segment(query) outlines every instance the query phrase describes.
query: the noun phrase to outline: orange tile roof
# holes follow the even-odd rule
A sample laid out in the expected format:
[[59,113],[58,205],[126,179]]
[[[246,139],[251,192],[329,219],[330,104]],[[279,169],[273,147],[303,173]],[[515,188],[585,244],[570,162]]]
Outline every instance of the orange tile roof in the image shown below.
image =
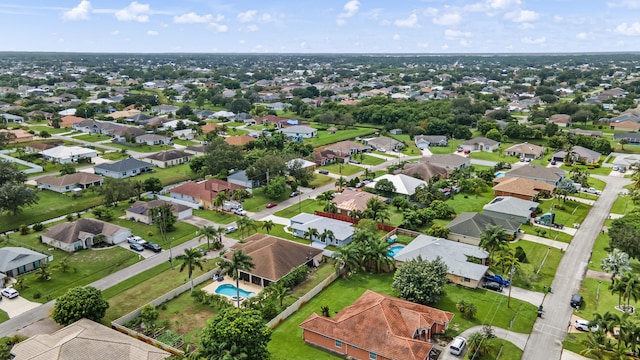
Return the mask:
[[495,180],[496,184],[493,188],[494,191],[500,191],[502,192],[519,194],[529,196],[533,196],[537,195],[544,190],[551,192],[555,189],[555,186],[547,183],[521,178],[502,177]]
[[256,139],[252,137],[247,135],[242,135],[238,136],[230,136],[225,139],[226,143],[230,145],[239,146],[243,146],[250,142],[255,140]]
[[61,118],[60,127],[71,127],[73,124],[81,122],[85,120],[84,118],[71,115],[68,115]]
[[313,314],[299,325],[305,330],[327,336],[391,359],[425,360],[433,346],[429,342],[413,338],[417,330],[430,329],[436,324],[440,324],[444,328],[455,317],[453,313],[448,312],[367,290],[363,295],[333,318]]
[[201,127],[203,133],[205,133],[205,134],[215,130],[220,127],[222,126],[216,123],[208,123]]
[[202,200],[209,201],[213,200],[219,192],[224,191],[231,192],[237,189],[246,189],[245,187],[217,179],[210,179],[199,182],[188,182],[170,190],[171,193],[181,194]]

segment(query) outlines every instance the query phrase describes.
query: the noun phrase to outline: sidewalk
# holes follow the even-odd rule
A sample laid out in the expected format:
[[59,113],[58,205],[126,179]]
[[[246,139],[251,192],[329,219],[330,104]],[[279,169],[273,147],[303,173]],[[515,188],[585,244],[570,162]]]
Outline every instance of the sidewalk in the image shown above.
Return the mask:
[[[570,243],[566,243],[545,238],[529,234],[524,234],[520,239],[538,243],[566,251]],[[519,241],[520,240],[516,240],[515,242]]]

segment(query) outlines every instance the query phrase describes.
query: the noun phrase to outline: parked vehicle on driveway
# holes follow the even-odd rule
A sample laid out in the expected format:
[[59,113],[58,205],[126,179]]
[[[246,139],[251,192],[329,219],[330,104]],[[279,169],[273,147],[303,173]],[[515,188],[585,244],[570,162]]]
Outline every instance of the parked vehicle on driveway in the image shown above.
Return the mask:
[[225,233],[229,234],[230,233],[237,231],[239,229],[235,226],[231,225],[232,226],[227,226],[225,229]]
[[578,294],[573,294],[571,298],[570,305],[574,308],[578,308],[582,303],[582,296]]
[[18,297],[19,295],[18,291],[12,288],[6,288],[1,291],[1,292],[3,296],[8,298],[11,299]]
[[576,319],[574,323],[574,327],[578,330],[587,332],[592,331],[590,332],[595,332],[599,329],[598,325],[593,324],[595,325],[588,326],[590,325],[590,321],[582,319]]
[[485,281],[488,281],[495,282],[505,287],[509,287],[510,285],[510,281],[507,279],[506,279],[499,275],[494,275],[486,274],[484,277]]
[[482,286],[487,289],[499,292],[502,292],[503,288],[504,287],[500,284],[496,282],[490,281],[485,281],[483,285]]
[[319,174],[328,175],[329,173],[329,171],[325,170],[319,170],[318,172]]
[[144,247],[138,243],[137,242],[135,243],[130,243],[130,249],[140,252],[144,251]]
[[247,214],[246,210],[245,210],[241,208],[237,208],[239,209],[235,209],[234,208],[233,213],[241,216],[245,216]]
[[148,242],[143,245],[144,247],[145,248],[157,253],[160,252],[161,252],[162,248],[157,244],[152,242]]

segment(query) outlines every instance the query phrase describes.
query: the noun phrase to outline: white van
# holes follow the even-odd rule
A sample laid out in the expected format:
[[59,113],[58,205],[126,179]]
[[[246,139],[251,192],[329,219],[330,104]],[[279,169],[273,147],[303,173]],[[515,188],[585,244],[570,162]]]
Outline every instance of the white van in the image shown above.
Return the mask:
[[462,354],[466,345],[466,341],[467,340],[462,337],[456,337],[452,342],[449,348],[451,354],[458,356]]

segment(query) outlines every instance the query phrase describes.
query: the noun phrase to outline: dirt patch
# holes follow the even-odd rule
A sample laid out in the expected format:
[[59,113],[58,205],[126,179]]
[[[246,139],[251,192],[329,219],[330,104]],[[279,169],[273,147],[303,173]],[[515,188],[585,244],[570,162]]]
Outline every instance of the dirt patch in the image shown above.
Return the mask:
[[166,314],[170,316],[166,317],[161,315],[161,318],[169,320],[170,324],[169,327],[178,334],[185,335],[192,333],[194,330],[203,328],[206,324],[206,321],[215,315],[214,311],[204,310],[200,310],[196,311],[193,307],[186,307],[181,313],[175,314]]

